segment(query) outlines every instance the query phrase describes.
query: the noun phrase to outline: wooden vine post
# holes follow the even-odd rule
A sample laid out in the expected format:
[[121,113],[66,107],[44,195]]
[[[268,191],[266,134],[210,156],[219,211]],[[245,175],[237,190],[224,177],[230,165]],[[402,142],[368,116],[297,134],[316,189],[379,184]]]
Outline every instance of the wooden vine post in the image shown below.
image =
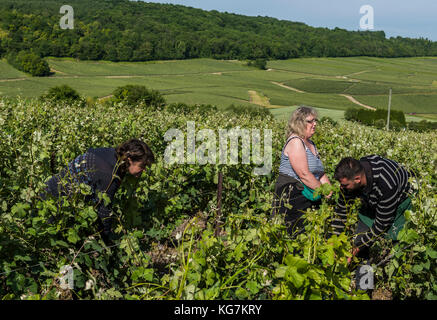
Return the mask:
[[223,174],[221,170],[218,173],[218,178],[217,197],[217,209],[216,224],[215,235],[216,237],[220,234],[221,230],[221,225],[222,227],[223,223],[221,220],[222,211],[221,213],[222,200],[223,182]]

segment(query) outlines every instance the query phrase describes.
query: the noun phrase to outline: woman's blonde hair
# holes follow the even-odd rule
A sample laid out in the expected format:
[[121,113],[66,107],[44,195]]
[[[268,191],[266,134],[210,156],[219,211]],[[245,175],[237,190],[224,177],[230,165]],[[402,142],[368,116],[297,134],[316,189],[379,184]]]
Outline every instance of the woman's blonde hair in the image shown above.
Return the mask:
[[295,134],[304,139],[306,127],[306,118],[310,115],[317,117],[317,112],[314,108],[307,106],[300,106],[293,112],[288,122],[286,130],[286,140],[291,134]]

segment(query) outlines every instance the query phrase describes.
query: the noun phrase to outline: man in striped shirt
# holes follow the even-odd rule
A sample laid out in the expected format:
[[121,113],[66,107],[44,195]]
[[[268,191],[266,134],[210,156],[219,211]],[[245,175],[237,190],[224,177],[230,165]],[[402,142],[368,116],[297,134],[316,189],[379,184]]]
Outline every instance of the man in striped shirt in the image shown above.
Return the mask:
[[362,207],[360,211],[358,224],[355,231],[354,248],[352,254],[357,255],[361,250],[360,257],[367,257],[370,247],[377,238],[385,234],[387,238],[396,240],[398,233],[405,223],[404,211],[411,208],[411,202],[409,195],[411,188],[408,181],[409,175],[408,171],[393,160],[386,159],[377,155],[365,156],[359,160],[350,157],[342,159],[336,167],[334,178],[340,182],[343,193],[339,198],[336,209],[336,217],[332,220],[333,234],[340,234],[344,229],[347,218],[347,207],[350,201],[358,197],[361,198]]

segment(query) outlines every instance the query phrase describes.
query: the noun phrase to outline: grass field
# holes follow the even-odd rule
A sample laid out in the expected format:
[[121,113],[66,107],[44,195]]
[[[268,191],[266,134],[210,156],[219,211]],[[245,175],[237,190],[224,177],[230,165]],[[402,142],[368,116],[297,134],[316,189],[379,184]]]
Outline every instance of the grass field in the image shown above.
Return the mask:
[[0,60],[0,79],[5,80],[10,79],[23,78],[27,77],[25,73],[22,72],[17,70],[11,66],[4,60]]
[[260,70],[246,66],[244,62],[203,59],[172,61],[136,62],[79,61],[69,58],[47,58],[53,73],[51,77],[33,78],[9,66],[6,61],[0,61],[0,95],[31,97],[39,96],[52,86],[66,84],[74,88],[84,96],[95,97],[104,97],[110,95],[116,87],[128,84],[140,84],[162,91],[168,103],[177,102],[208,104],[224,107],[231,105],[250,105],[257,104],[270,108],[277,117],[286,117],[295,106],[303,104],[316,107],[322,116],[329,116],[335,119],[343,119],[343,110],[352,107],[361,107],[357,102],[371,107],[387,108],[389,88],[393,91],[392,108],[416,115],[408,115],[409,120],[437,119],[437,58],[411,58],[389,59],[362,57],[351,58],[307,58],[268,62],[268,70]]

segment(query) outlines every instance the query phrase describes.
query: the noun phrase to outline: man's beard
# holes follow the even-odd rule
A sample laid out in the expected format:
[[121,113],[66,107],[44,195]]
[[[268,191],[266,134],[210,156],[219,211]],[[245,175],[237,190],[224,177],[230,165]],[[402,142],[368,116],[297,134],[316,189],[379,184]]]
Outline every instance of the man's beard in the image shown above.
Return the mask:
[[364,186],[359,185],[361,184],[356,184],[352,190],[345,190],[345,193],[351,196],[358,196],[363,193],[364,187]]

